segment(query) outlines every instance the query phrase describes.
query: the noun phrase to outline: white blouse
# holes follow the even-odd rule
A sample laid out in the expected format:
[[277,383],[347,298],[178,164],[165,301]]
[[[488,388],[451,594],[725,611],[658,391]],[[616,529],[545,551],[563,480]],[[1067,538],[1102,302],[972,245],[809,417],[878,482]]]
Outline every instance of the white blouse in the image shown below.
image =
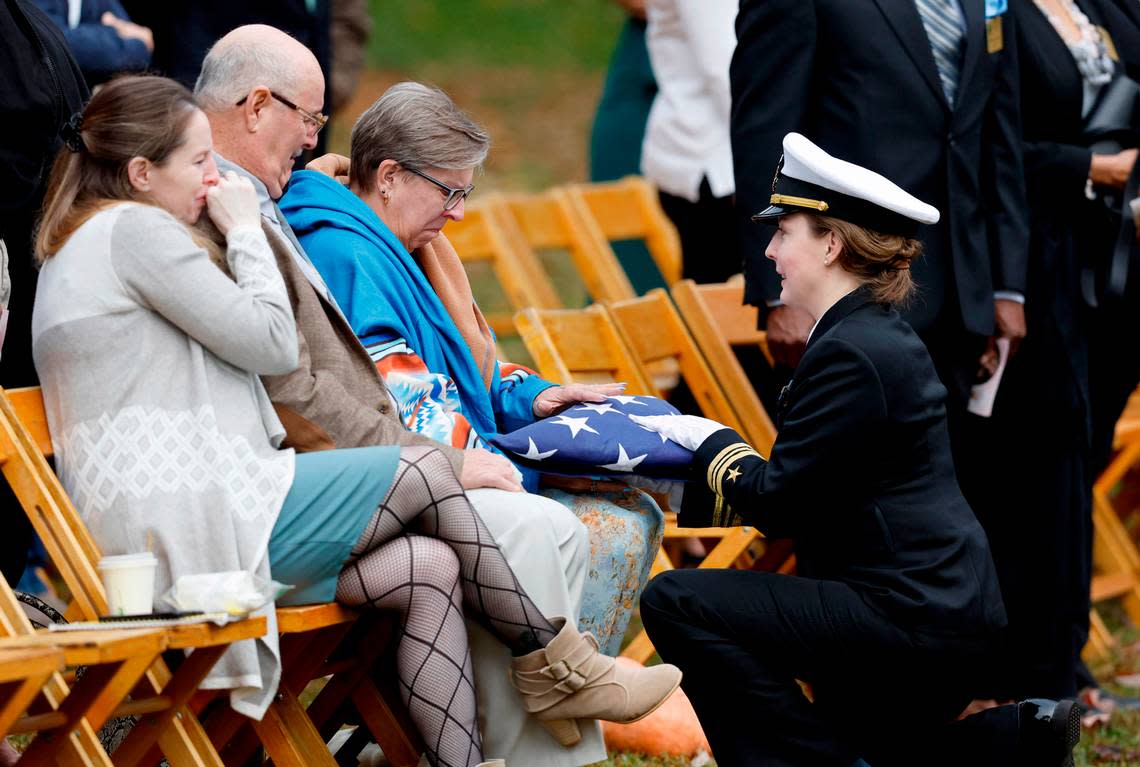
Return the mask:
[[666,193],[697,202],[702,179],[707,178],[714,197],[728,197],[735,191],[729,128],[731,102],[729,68],[736,43],[735,22],[738,0],[647,0],[647,46],[659,91],[651,108],[642,149],[641,172]]

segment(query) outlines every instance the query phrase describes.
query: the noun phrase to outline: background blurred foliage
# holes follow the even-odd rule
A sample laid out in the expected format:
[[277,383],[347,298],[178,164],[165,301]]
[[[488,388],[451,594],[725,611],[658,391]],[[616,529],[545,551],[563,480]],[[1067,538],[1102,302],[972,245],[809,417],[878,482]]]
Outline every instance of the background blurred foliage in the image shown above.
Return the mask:
[[379,69],[415,70],[431,63],[448,68],[525,67],[532,70],[592,72],[603,69],[607,63],[623,13],[614,1],[604,0],[370,0],[376,28],[369,49],[369,64]]

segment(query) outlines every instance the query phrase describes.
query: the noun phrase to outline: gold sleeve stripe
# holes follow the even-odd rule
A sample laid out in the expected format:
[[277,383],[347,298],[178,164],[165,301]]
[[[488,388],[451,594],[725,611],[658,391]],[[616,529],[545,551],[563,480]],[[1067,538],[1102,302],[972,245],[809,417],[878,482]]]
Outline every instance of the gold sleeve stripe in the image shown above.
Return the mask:
[[743,525],[743,520],[741,516],[733,512],[731,507],[722,496],[717,494],[712,517],[709,527],[731,527]]
[[719,495],[723,495],[723,484],[724,478],[732,464],[744,458],[752,456],[760,457],[758,453],[748,444],[741,442],[727,446],[710,462],[707,472],[707,481],[711,490]]

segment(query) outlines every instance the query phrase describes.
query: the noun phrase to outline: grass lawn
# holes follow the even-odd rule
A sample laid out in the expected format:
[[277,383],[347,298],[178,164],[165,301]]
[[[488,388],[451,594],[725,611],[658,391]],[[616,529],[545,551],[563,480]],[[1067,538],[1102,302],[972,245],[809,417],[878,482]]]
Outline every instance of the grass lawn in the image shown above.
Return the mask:
[[476,179],[477,196],[490,191],[536,191],[556,184],[587,179],[587,138],[609,58],[624,17],[613,0],[439,0],[396,3],[372,0],[374,30],[368,51],[369,68],[363,75],[354,100],[330,123],[330,148],[346,153],[352,120],[391,84],[408,78],[439,85],[489,130],[493,143],[483,176]]

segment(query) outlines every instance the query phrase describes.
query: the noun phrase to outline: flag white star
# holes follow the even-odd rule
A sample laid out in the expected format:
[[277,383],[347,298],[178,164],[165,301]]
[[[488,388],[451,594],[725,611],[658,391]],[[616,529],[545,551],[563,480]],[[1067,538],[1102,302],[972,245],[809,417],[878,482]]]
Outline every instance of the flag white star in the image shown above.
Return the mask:
[[613,410],[613,406],[608,403],[581,403],[580,406],[575,410],[589,410],[601,415]]
[[576,437],[580,431],[584,430],[591,433],[598,434],[596,430],[588,425],[588,417],[576,418],[565,415],[561,415],[551,422],[566,426],[570,429],[572,439]]
[[638,397],[626,395],[614,395],[609,398],[626,405],[633,404],[644,406],[649,406],[645,403],[640,401]]
[[616,463],[605,465],[599,467],[615,471],[632,472],[635,467],[647,457],[647,454],[637,456],[631,459],[627,454],[624,446],[619,443],[619,455]]
[[522,457],[531,460],[539,461],[544,460],[558,452],[558,449],[542,452],[538,451],[533,438],[528,438],[529,448],[526,454],[522,454]]

